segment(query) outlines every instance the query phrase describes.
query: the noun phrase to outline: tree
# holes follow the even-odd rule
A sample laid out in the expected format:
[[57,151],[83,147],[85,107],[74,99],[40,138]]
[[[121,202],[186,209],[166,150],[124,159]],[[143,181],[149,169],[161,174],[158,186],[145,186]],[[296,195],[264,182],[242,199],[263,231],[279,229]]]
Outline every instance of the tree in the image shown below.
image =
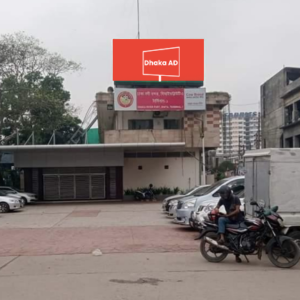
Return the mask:
[[218,170],[219,172],[224,173],[227,171],[230,171],[235,170],[235,165],[230,161],[224,161],[219,165]]
[[60,75],[69,72],[77,71],[81,69],[81,65],[73,61],[69,61],[65,59],[57,53],[52,53],[42,47],[42,43],[37,39],[31,36],[27,36],[22,32],[4,35],[0,36],[0,80],[12,76],[16,77],[18,81],[22,80],[27,74],[39,72],[43,75],[53,74],[54,75]]
[[56,130],[56,143],[66,143],[78,128],[81,121],[74,114],[74,109],[69,103],[70,97],[70,93],[63,88],[63,78],[55,75],[42,76],[39,72],[28,73],[20,82],[15,75],[5,79],[2,82],[3,91],[2,96],[2,102],[6,110],[6,115],[2,127],[2,134],[7,136],[14,132],[19,131],[20,143],[24,143],[34,130],[35,143],[40,144],[48,143],[54,130]]
[[33,37],[25,35],[23,32],[10,35],[2,35],[0,38],[0,135],[8,136],[18,130],[22,133],[20,138],[26,139],[34,129],[36,142],[44,143],[51,137],[53,129],[57,129],[58,139],[61,143],[66,142],[66,140],[78,126],[80,120],[74,116],[75,109],[69,104],[70,97],[70,93],[64,90],[62,74],[77,71],[81,69],[81,65],[73,61],[67,60],[58,54],[50,52],[42,46],[41,42]]

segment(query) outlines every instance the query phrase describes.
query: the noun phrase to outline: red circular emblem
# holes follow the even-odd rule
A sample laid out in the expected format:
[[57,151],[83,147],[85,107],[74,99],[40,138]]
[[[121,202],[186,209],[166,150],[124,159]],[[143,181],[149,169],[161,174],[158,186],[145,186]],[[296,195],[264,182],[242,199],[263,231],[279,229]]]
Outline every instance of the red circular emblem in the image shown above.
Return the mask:
[[119,94],[117,98],[117,100],[120,106],[124,108],[126,108],[130,107],[133,103],[134,99],[133,95],[130,92],[124,91],[120,93]]

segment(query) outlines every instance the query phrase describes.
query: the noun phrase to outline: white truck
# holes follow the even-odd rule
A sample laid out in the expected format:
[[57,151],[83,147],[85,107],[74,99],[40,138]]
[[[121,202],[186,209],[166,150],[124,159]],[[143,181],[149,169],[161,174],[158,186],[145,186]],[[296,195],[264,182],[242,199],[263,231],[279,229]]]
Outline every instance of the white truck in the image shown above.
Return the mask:
[[255,150],[246,152],[244,156],[245,162],[245,206],[246,214],[253,216],[255,208],[249,204],[251,200],[259,201],[264,200],[267,207],[279,206],[278,211],[284,220],[285,227],[283,233],[295,239],[300,246],[300,148],[279,149],[275,148],[267,149]]

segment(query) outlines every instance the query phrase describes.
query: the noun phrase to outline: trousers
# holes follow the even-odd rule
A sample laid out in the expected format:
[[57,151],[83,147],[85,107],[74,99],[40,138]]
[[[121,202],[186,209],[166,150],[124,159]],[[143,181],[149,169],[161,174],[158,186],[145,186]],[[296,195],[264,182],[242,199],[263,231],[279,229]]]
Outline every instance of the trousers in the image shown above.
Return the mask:
[[218,233],[220,234],[224,234],[226,229],[226,225],[229,224],[235,224],[238,222],[228,219],[230,218],[224,217],[220,217],[218,220]]

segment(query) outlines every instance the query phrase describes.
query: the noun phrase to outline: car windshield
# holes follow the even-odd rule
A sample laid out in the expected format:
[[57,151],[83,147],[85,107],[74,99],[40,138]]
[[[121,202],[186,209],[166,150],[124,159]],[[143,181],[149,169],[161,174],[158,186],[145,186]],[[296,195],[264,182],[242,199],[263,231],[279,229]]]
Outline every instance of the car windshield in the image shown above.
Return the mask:
[[197,197],[202,196],[206,194],[207,194],[207,192],[210,187],[211,186],[206,186],[208,187],[203,187],[198,189],[193,195]]
[[212,192],[216,189],[221,186],[229,180],[227,179],[223,179],[215,183],[209,187],[208,188],[205,192],[205,194],[208,194]]
[[195,187],[193,188],[186,191],[188,192],[183,193],[183,195],[188,196],[193,194],[193,192],[197,191],[197,187]]

